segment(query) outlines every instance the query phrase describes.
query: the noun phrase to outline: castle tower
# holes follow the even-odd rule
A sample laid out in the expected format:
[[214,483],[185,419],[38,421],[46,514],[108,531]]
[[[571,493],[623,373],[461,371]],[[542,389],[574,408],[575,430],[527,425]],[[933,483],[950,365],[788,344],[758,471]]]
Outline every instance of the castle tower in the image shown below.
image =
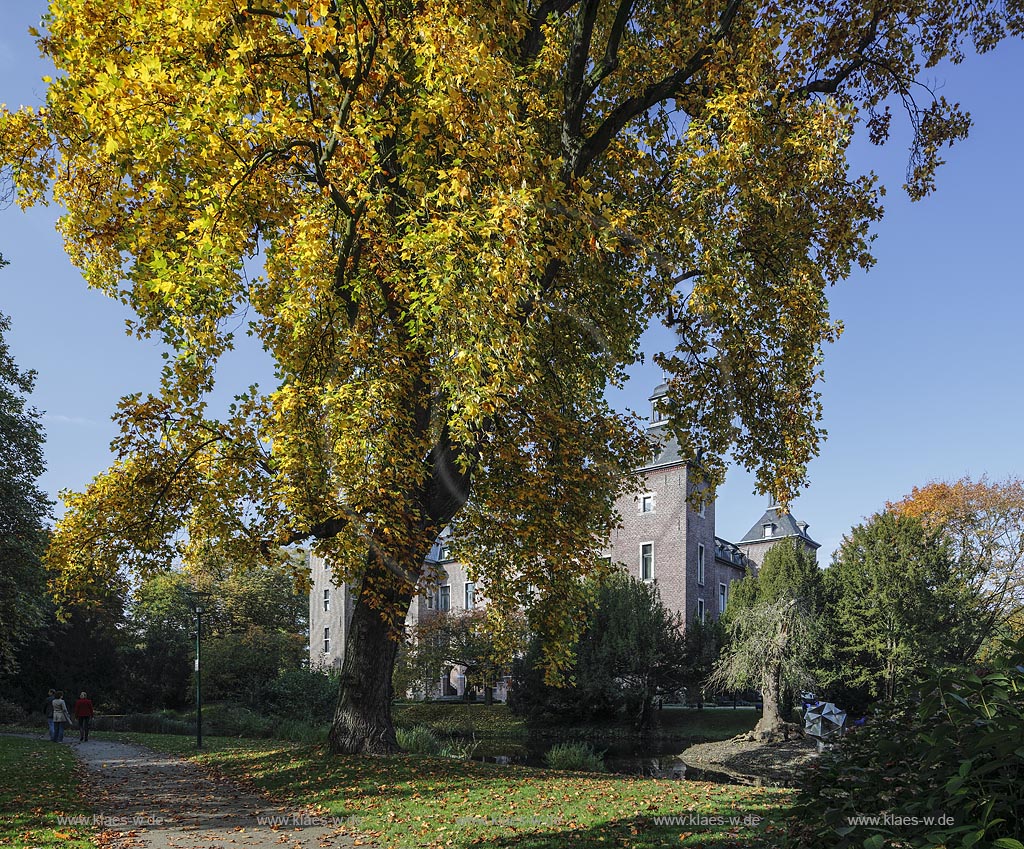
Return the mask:
[[762,516],[736,545],[756,566],[760,567],[768,550],[782,540],[794,540],[803,546],[812,557],[816,559],[816,552],[820,545],[810,537],[807,531],[809,525],[805,522],[796,520],[792,513],[783,513],[774,498]]

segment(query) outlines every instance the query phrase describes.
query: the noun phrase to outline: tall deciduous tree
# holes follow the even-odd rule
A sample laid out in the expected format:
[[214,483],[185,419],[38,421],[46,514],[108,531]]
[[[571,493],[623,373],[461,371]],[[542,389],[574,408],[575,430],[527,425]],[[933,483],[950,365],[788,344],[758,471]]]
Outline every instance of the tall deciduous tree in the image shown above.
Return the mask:
[[[240,558],[305,539],[334,561],[336,577],[357,587],[331,744],[338,751],[390,751],[396,746],[388,709],[397,630],[424,577],[423,558],[441,529],[451,523],[488,598],[501,608],[525,605],[536,628],[548,633],[545,662],[554,675],[568,665],[581,595],[579,573],[601,569],[595,557],[613,522],[613,504],[645,447],[635,422],[609,411],[602,392],[635,359],[640,332],[655,317],[678,329],[678,346],[658,359],[671,377],[666,407],[683,451],[701,454],[710,482],[721,479],[728,450],[783,501],[798,487],[821,438],[817,391],[822,346],[839,332],[829,318],[825,290],[857,264],[870,265],[868,226],[881,215],[875,178],[848,174],[846,148],[858,123],[880,144],[888,138],[890,97],[905,105],[914,133],[907,188],[914,198],[930,191],[942,147],[967,133],[969,117],[916,80],[939,61],[960,62],[968,42],[984,51],[1021,26],[1020,11],[995,0],[873,0],[863,3],[630,0],[308,0],[141,0],[131,5],[65,0],[52,6],[39,44],[59,69],[43,110],[26,109],[0,118],[0,167],[12,169],[22,204],[52,195],[68,209],[60,224],[68,250],[91,283],[135,310],[137,334],[161,336],[171,349],[159,395],[122,400],[116,464],[81,494],[71,495],[50,556],[69,598],[123,570],[166,568],[196,540],[234,547]],[[222,417],[206,406],[220,358],[247,325],[276,362],[277,386],[244,391]]]
[[769,550],[758,573],[749,575],[731,587],[726,623],[729,642],[710,677],[710,684],[718,689],[733,690],[754,687],[761,691],[764,711],[754,731],[765,736],[773,736],[782,730],[784,722],[781,707],[785,693],[811,687],[815,684],[815,662],[820,649],[823,596],[822,577],[814,558],[801,543],[783,540]]
[[299,669],[306,655],[309,603],[307,594],[297,594],[291,577],[262,563],[235,564],[214,552],[207,552],[189,572],[177,571],[151,575],[135,589],[128,623],[133,642],[125,654],[126,675],[130,677],[132,691],[127,697],[140,706],[178,707],[189,698],[195,635],[195,617],[185,590],[196,589],[211,593],[203,606],[204,693],[212,699],[229,698],[249,704],[257,703],[269,683],[283,671]]
[[[0,622],[0,674],[16,672],[16,649],[42,620],[47,607],[45,577],[40,560],[46,541],[50,502],[36,482],[45,469],[43,454],[44,435],[38,411],[29,406],[28,399],[34,384],[35,372],[20,370],[14,362],[4,335],[10,328],[10,320],[0,313]],[[0,255],[0,268],[7,264]]]
[[979,596],[958,571],[953,549],[941,531],[926,529],[919,519],[887,511],[854,528],[844,539],[825,575],[825,584],[830,635],[827,646],[832,678],[849,687],[866,687],[871,696],[890,699],[915,678],[932,670],[970,662],[978,648],[978,632],[983,626]]
[[904,515],[917,517],[929,528],[943,531],[953,547],[960,571],[968,584],[984,602],[983,626],[978,637],[986,637],[1008,623],[1021,628],[1024,609],[1024,479],[1011,477],[1003,481],[989,481],[985,476],[978,480],[966,476],[954,482],[935,481],[919,488],[915,487],[904,499],[888,505],[889,509]]

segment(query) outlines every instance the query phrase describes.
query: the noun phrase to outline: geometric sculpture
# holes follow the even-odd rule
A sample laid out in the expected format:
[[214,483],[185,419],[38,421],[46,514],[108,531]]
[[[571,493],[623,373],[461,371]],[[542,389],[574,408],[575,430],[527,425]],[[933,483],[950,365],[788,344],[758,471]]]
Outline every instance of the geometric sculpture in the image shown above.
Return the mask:
[[841,731],[846,721],[846,712],[829,702],[820,702],[807,708],[804,716],[805,724],[805,733],[821,741],[829,738]]

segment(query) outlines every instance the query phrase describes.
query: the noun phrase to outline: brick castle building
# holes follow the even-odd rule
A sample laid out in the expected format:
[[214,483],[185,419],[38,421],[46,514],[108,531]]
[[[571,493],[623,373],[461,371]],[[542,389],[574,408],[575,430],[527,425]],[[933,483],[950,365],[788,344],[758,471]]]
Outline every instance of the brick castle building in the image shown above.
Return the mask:
[[[666,393],[664,383],[651,395],[652,418],[647,430],[660,451],[652,462],[641,470],[642,488],[639,492],[621,497],[617,505],[622,524],[613,531],[605,554],[640,580],[656,582],[663,604],[686,621],[720,616],[728,602],[730,584],[761,564],[768,549],[782,540],[796,540],[813,552],[820,546],[807,533],[808,524],[779,511],[774,502],[739,542],[730,542],[716,535],[714,500],[697,507],[686,500],[695,485],[691,464],[680,453],[678,442],[669,434],[657,401]],[[310,598],[310,665],[340,667],[353,600],[349,587],[334,585],[329,564],[320,558],[311,557],[312,587]],[[406,621],[412,625],[438,610],[458,612],[483,603],[463,564],[451,558],[443,538],[435,544],[428,558],[442,576],[434,593],[415,597]],[[465,683],[458,670],[448,670],[439,681],[441,695],[461,695]],[[503,699],[502,687],[494,695]]]

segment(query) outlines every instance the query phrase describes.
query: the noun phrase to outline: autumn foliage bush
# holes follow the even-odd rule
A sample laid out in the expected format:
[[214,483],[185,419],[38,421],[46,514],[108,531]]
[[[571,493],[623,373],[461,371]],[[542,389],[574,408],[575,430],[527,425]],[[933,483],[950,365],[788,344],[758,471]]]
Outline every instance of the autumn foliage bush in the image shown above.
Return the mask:
[[[943,674],[924,683],[913,695],[879,711],[866,727],[851,734],[810,773],[795,802],[790,838],[791,847],[914,847],[964,846],[979,849],[1024,849],[1024,695],[1024,642],[1007,644],[1008,655],[984,678],[967,671]],[[855,819],[889,814],[889,818],[870,824]]]

